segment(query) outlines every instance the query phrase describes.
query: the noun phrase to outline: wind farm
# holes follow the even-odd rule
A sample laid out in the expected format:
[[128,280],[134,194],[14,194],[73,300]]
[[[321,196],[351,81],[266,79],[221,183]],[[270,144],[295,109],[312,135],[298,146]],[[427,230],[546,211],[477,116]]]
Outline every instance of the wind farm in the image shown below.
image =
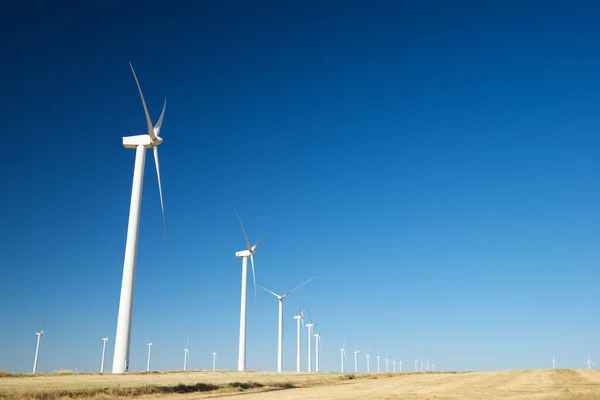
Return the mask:
[[1,110],[3,125],[0,276],[0,400],[256,398],[261,399],[600,399],[599,331],[600,187],[600,141],[599,4],[475,2],[467,7],[440,1],[335,4],[310,0],[262,4],[207,2],[107,6],[86,2],[69,7],[12,5],[5,11]]

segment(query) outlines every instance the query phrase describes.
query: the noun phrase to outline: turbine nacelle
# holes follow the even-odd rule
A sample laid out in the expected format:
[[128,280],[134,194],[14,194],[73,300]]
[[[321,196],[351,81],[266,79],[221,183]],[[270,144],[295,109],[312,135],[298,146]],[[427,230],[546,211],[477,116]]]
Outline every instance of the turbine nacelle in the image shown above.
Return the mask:
[[254,251],[252,251],[252,252],[246,249],[247,250],[237,251],[235,254],[236,257],[238,258],[249,257],[253,255],[254,253]]
[[140,145],[142,145],[146,148],[156,147],[162,143],[163,139],[157,136],[153,141],[149,134],[141,134],[143,135],[138,135],[123,137],[123,144],[125,148],[136,148]]

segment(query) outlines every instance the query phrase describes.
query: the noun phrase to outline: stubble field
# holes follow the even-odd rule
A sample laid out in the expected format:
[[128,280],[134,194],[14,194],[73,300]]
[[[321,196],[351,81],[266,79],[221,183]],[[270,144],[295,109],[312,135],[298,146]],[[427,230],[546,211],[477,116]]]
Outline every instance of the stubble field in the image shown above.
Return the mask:
[[126,398],[147,399],[202,399],[211,398],[248,400],[257,399],[477,399],[582,399],[600,399],[600,370],[572,370],[519,370],[486,372],[428,373],[421,374],[407,373],[387,374],[295,373],[208,371],[116,375],[82,374],[26,376],[0,376],[0,399],[16,400],[29,399],[81,398],[92,399]]

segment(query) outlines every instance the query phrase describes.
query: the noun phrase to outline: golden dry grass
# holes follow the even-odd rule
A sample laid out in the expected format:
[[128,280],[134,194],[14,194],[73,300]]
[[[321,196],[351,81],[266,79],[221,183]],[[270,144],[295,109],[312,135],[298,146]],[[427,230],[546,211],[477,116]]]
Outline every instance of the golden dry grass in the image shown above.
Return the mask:
[[203,371],[118,375],[104,374],[34,375],[29,374],[4,376],[0,381],[0,399],[15,400],[34,399],[39,400],[69,398],[101,399],[134,397],[154,400],[169,399],[233,398],[244,392],[243,400],[260,399],[401,399],[491,399],[513,400],[528,399],[552,399],[583,400],[600,399],[600,370],[523,370],[510,371],[451,373],[400,374],[384,373],[378,374],[298,373]]

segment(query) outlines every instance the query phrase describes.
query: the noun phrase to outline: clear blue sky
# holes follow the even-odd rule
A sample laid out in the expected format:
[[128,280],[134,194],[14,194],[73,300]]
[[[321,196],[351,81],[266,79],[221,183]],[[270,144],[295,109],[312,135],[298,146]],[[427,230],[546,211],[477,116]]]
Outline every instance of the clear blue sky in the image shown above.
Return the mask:
[[[2,13],[1,116],[2,122],[0,258],[0,370],[30,371],[38,330],[45,324],[39,369],[99,370],[102,340],[108,325],[108,366],[112,362],[135,151],[122,148],[121,136],[145,132],[143,112],[128,60],[135,66],[153,119],[157,119],[165,94],[168,99],[160,150],[169,246],[165,256],[156,176],[150,153],[146,164],[135,289],[130,368],[145,369],[147,340],[154,341],[153,369],[181,369],[186,336],[190,336],[190,368],[210,368],[212,351],[219,351],[219,368],[236,368],[241,262],[233,254],[245,244],[233,210],[239,211],[252,241],[262,238],[256,255],[257,281],[271,290],[285,292],[313,275],[318,278],[285,300],[284,368],[291,371],[295,365],[295,312],[303,302],[322,328],[321,370],[338,370],[341,341],[361,349],[361,369],[367,348],[404,360],[405,369],[420,357],[435,361],[438,369],[548,368],[554,351],[561,366],[584,368],[588,351],[599,364],[600,261],[600,7],[594,2],[424,2],[350,1],[227,1],[150,5],[102,2],[23,6],[15,1]],[[248,301],[248,369],[276,369],[277,300],[265,292]]]

